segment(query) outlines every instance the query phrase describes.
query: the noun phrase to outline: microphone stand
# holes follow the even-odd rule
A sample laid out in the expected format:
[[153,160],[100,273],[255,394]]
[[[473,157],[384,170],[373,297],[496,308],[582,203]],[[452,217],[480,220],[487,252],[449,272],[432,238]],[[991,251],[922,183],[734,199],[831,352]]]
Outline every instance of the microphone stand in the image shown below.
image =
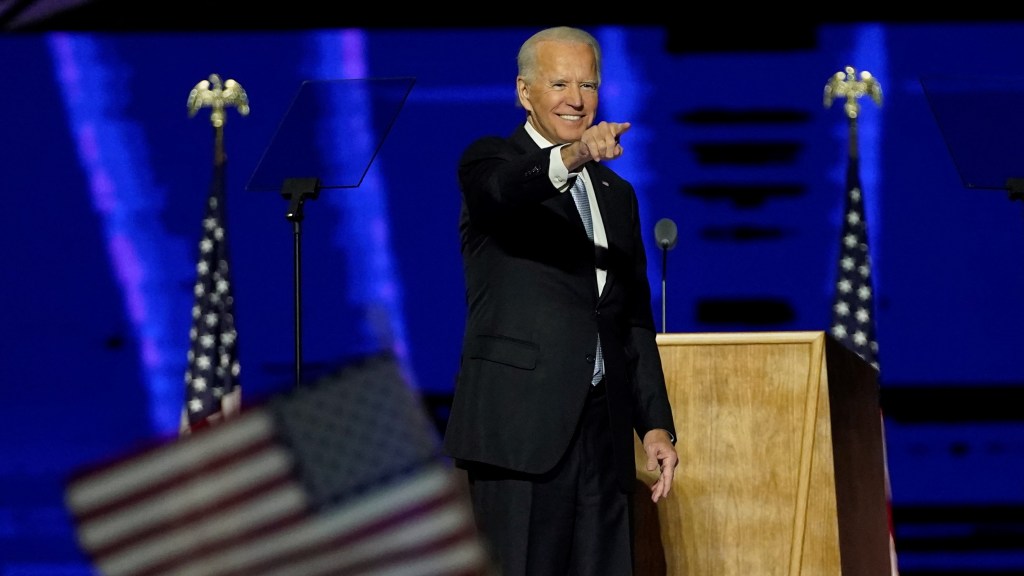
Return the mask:
[[659,220],[655,227],[655,237],[658,244],[662,251],[662,279],[661,283],[662,303],[662,333],[667,333],[667,317],[666,313],[667,303],[667,284],[666,280],[667,274],[667,252],[675,246],[677,239],[677,225],[670,219],[664,218]]
[[660,242],[662,254],[661,294],[662,296],[662,333],[666,333],[666,286],[667,264],[667,257],[668,247],[666,242]]

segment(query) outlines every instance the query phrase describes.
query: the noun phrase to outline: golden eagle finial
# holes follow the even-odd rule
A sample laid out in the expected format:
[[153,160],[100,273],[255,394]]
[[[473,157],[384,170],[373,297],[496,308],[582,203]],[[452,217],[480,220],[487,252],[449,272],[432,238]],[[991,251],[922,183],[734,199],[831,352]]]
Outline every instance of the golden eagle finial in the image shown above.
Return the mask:
[[858,74],[852,66],[846,66],[844,70],[834,74],[827,83],[824,90],[824,104],[826,108],[830,107],[834,98],[846,98],[844,110],[850,119],[856,119],[859,113],[858,98],[868,94],[880,107],[882,103],[882,91],[880,83],[868,71],[862,71]]
[[225,120],[225,106],[235,106],[242,116],[249,114],[249,104],[246,92],[239,83],[232,79],[228,79],[222,85],[220,77],[216,74],[211,74],[208,80],[202,80],[190,91],[187,103],[190,118],[194,116],[202,107],[212,107],[211,124],[216,128],[222,127]]

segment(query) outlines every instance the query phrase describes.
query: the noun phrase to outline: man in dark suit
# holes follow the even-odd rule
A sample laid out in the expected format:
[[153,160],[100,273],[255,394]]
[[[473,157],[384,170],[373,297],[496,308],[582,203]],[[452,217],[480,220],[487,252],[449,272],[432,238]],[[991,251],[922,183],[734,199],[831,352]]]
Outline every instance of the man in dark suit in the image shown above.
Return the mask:
[[[471,144],[461,157],[458,174],[462,193],[460,228],[468,311],[459,373],[444,442],[446,451],[467,473],[475,517],[503,576],[622,576],[632,574],[632,493],[636,481],[633,433],[643,441],[648,470],[661,469],[650,491],[654,503],[669,494],[678,460],[674,445],[675,434],[656,337],[635,189],[605,164],[624,153],[619,139],[630,127],[629,122],[595,122],[600,81],[600,47],[591,34],[577,28],[556,27],[540,31],[523,43],[518,56],[517,96],[527,120],[508,137],[484,137]],[[570,189],[579,181],[585,185],[578,208]]]

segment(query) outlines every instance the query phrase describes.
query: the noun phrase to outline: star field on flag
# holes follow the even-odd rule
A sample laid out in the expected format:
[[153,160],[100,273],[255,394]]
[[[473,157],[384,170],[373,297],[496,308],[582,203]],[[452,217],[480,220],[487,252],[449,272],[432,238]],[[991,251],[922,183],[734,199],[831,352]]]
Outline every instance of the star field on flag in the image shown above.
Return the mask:
[[237,350],[237,334],[234,321],[234,309],[225,222],[225,163],[215,165],[202,228],[193,294],[192,325],[189,334],[188,366],[185,377],[186,392],[182,418],[181,433],[230,417],[240,409],[239,365]]
[[864,208],[859,175],[859,164],[856,158],[851,158],[847,168],[847,186],[836,287],[832,311],[831,334],[878,370],[878,347],[875,334],[874,303],[874,293],[871,269],[871,262]]

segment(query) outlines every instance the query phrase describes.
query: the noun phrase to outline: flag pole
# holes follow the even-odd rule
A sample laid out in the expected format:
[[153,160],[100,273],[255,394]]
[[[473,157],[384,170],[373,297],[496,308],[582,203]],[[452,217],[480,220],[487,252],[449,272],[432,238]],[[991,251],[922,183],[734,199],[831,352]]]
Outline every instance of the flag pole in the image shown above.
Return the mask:
[[186,392],[178,435],[185,435],[197,428],[229,418],[241,410],[241,390],[238,383],[239,365],[237,357],[232,293],[225,222],[226,208],[225,173],[227,160],[224,143],[224,128],[227,107],[234,106],[243,117],[249,113],[248,97],[240,84],[230,79],[222,83],[218,74],[211,74],[208,79],[197,83],[190,92],[187,103],[189,116],[194,117],[201,108],[211,107],[210,121],[214,132],[213,171],[199,245],[199,258],[193,294],[192,324],[189,334],[188,364],[185,376]]
[[[868,96],[879,106],[883,105],[881,84],[867,71],[858,72],[850,65],[835,73],[825,85],[824,104],[828,109],[835,98],[845,98],[843,109],[848,119],[849,128],[846,199],[838,280],[833,312],[832,334],[864,360],[880,371],[875,338],[873,304],[874,300],[863,197],[859,172],[858,120],[860,113],[860,97]],[[885,502],[888,521],[891,576],[899,575],[894,539],[891,492],[885,436],[884,417],[880,409]]]

